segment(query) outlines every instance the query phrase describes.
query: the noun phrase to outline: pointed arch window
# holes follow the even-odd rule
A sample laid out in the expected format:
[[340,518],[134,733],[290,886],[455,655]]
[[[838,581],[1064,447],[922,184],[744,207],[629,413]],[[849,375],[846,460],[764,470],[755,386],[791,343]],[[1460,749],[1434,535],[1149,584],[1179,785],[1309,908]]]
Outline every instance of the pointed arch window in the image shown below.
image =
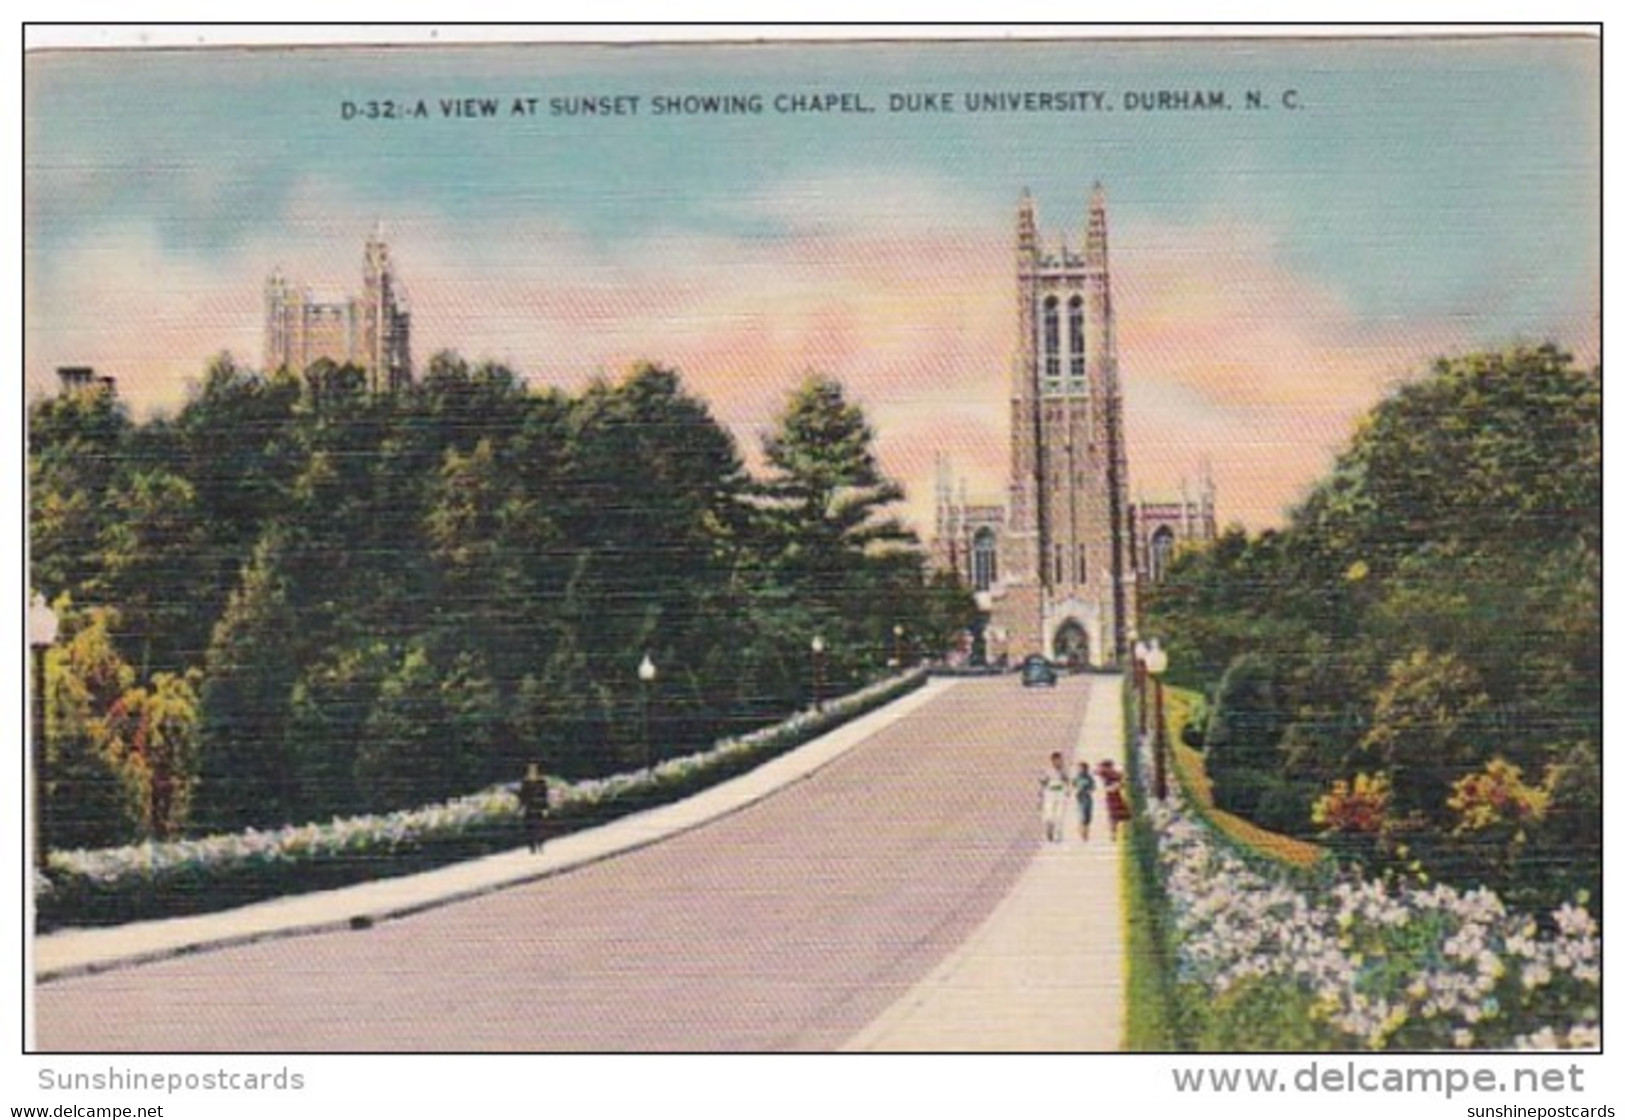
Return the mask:
[[1068,323],[1069,377],[1081,387],[1084,381],[1085,363],[1084,311],[1082,295],[1074,294],[1068,302]]
[[971,569],[973,589],[977,591],[988,591],[997,579],[997,550],[995,534],[991,528],[983,527],[975,533],[972,544]]
[[1151,578],[1153,582],[1159,582],[1163,579],[1172,560],[1176,538],[1172,529],[1165,525],[1160,527],[1153,533],[1150,544],[1151,560]]
[[1061,375],[1059,302],[1056,296],[1050,296],[1043,303],[1043,335],[1044,375],[1047,381],[1058,382]]

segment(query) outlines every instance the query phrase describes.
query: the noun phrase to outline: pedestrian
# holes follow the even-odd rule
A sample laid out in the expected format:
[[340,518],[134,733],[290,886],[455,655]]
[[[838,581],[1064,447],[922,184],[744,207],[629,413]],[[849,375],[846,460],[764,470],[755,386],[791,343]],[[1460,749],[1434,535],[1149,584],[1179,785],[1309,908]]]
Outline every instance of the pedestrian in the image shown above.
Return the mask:
[[1040,792],[1041,814],[1047,842],[1059,843],[1063,837],[1065,807],[1070,785],[1065,769],[1063,755],[1057,750],[1050,755],[1050,767],[1040,779]]
[[1092,817],[1094,792],[1096,787],[1096,781],[1086,761],[1079,761],[1078,772],[1073,784],[1078,806],[1081,838],[1087,843]]
[[545,821],[549,811],[549,789],[547,780],[536,762],[531,762],[520,785],[518,794],[523,816],[523,824],[530,852],[535,853],[540,850],[544,842]]
[[1110,827],[1111,837],[1114,841],[1118,839],[1119,826],[1128,821],[1131,814],[1124,786],[1125,775],[1116,768],[1112,760],[1108,759],[1100,763],[1097,769],[1099,779],[1105,790],[1106,802]]

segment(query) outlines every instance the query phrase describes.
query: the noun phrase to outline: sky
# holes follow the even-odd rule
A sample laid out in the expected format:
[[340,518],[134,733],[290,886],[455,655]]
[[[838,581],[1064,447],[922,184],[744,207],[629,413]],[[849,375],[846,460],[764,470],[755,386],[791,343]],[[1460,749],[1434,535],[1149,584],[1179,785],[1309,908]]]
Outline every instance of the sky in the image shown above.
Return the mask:
[[[1599,355],[1600,80],[1594,39],[1498,39],[1118,41],[44,52],[26,59],[24,319],[26,391],[48,392],[57,366],[87,364],[112,375],[138,415],[176,411],[217,352],[260,365],[263,281],[275,267],[328,299],[359,292],[363,240],[381,222],[410,301],[417,363],[441,348],[509,363],[533,384],[575,388],[646,359],[677,367],[753,459],[787,396],[809,370],[838,377],[875,423],[882,465],[910,491],[908,513],[928,533],[935,455],[947,451],[974,499],[1001,500],[1007,472],[1009,378],[1015,331],[1014,224],[1019,192],[1031,189],[1045,238],[1080,246],[1088,190],[1099,180],[1109,199],[1112,272],[1132,490],[1161,498],[1211,465],[1222,522],[1277,525],[1348,441],[1359,414],[1441,355],[1550,339],[1589,363]],[[758,113],[655,115],[656,96],[759,95]],[[971,112],[967,95],[1057,92],[1088,109]],[[1227,109],[1139,109],[1161,91],[1223,91]],[[869,111],[778,111],[777,99],[831,94]],[[595,99],[634,113],[554,116],[552,99]],[[497,117],[445,116],[441,100],[496,97]],[[367,103],[388,99],[407,117],[368,120]]]

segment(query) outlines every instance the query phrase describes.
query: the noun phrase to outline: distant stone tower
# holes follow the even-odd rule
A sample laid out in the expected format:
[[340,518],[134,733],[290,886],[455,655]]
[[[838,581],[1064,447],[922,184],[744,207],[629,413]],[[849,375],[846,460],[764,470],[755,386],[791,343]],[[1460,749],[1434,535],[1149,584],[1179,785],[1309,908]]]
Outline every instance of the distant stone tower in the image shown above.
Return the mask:
[[1011,455],[1007,504],[972,505],[960,485],[957,495],[945,459],[939,456],[933,560],[940,567],[956,571],[977,594],[984,654],[993,661],[1039,653],[1081,666],[1120,667],[1128,662],[1141,589],[1163,578],[1179,549],[1210,543],[1217,535],[1216,492],[1208,466],[1196,495],[1131,505],[1123,410],[1114,334],[1105,196],[1097,182],[1089,200],[1082,253],[1071,252],[1063,242],[1051,251],[1040,240],[1033,201],[1024,190],[1018,207],[1016,232],[1017,340],[1011,374]]
[[1082,254],[1069,251],[1064,241],[1051,251],[1040,242],[1032,198],[1024,191],[1018,207],[1016,237],[1018,337],[1011,382],[1011,465],[1007,527],[1002,544],[1003,590],[994,600],[992,615],[1014,653],[1034,652],[1093,666],[1116,666],[1125,661],[1137,595],[1128,491],[1128,471],[1114,335],[1105,197],[1098,182],[1090,196]]
[[367,372],[369,386],[374,393],[392,392],[411,383],[410,318],[395,275],[388,247],[379,230],[367,240],[364,254],[362,295],[343,302],[324,303],[314,300],[309,291],[288,281],[278,270],[272,273],[265,285],[264,367],[270,370],[285,368],[302,373],[319,360],[358,366]]
[[366,369],[374,392],[393,392],[409,384],[412,377],[410,350],[410,317],[399,299],[388,247],[379,228],[366,242],[362,294],[360,301],[360,356]]

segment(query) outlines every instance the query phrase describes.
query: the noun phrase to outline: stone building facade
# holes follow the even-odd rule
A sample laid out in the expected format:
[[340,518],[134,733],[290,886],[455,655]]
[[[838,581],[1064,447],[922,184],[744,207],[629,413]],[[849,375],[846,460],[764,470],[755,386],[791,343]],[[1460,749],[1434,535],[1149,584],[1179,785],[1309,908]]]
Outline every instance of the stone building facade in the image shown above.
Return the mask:
[[[1214,537],[1213,491],[1209,481],[1197,502],[1156,503],[1137,508],[1129,499],[1129,470],[1115,337],[1105,195],[1098,183],[1089,198],[1081,251],[1041,241],[1033,199],[1025,190],[1018,205],[1015,244],[1017,341],[1010,375],[1010,471],[1006,504],[971,504],[939,458],[934,553],[937,565],[957,571],[976,592],[985,614],[985,650],[990,659],[1038,653],[1079,666],[1118,667],[1128,660],[1141,586],[1164,569],[1175,544]],[[1146,564],[1153,554],[1160,559],[1154,573]]]
[[411,383],[413,375],[410,343],[411,321],[386,243],[377,231],[365,242],[362,293],[341,302],[315,301],[309,290],[290,282],[277,270],[267,280],[265,290],[264,366],[269,370],[285,368],[302,373],[319,360],[355,365],[366,372],[370,389],[376,393],[391,392]]
[[1141,499],[1132,507],[1138,575],[1142,584],[1160,582],[1175,554],[1188,542],[1211,542],[1217,538],[1216,495],[1210,472],[1205,471],[1193,494],[1188,486],[1182,485],[1180,497],[1174,500],[1148,501]]

